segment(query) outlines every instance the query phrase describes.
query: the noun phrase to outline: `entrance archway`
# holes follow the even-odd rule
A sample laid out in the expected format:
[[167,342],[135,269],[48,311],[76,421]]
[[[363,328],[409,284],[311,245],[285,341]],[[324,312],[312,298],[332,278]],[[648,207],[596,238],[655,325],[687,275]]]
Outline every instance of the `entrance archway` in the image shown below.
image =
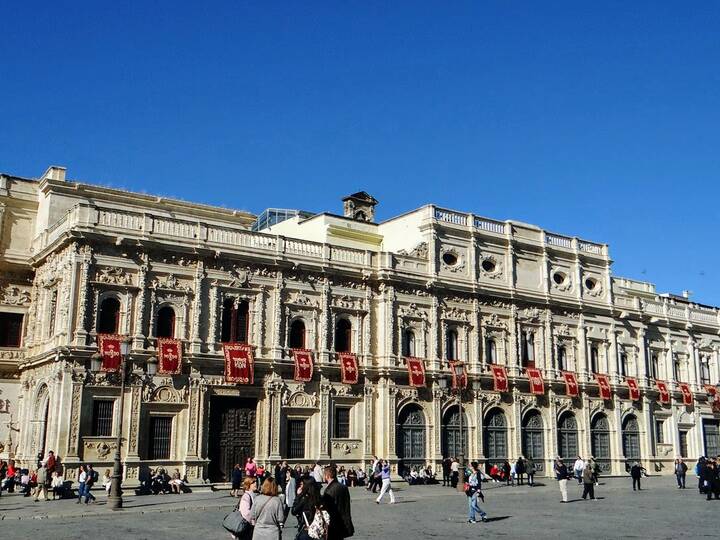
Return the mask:
[[639,430],[637,418],[633,415],[629,415],[624,420],[622,426],[622,435],[623,453],[626,461],[630,462],[641,459]]
[[402,460],[405,467],[408,468],[415,466],[424,466],[426,462],[426,431],[427,427],[425,415],[420,407],[414,403],[403,408],[400,412],[396,426],[396,451],[398,458]]
[[557,454],[566,461],[575,459],[579,455],[578,444],[577,422],[574,414],[570,412],[564,412],[561,416],[558,422],[558,437]]
[[591,453],[602,471],[609,472],[611,467],[610,433],[608,417],[604,414],[600,413],[593,417],[591,424]]
[[488,470],[494,464],[500,468],[507,458],[507,424],[505,414],[499,409],[493,409],[487,414],[484,424],[484,431],[483,435],[484,443],[484,454],[487,459]]
[[543,462],[544,454],[543,423],[541,415],[538,411],[532,411],[525,415],[522,424],[522,451],[525,458],[530,458],[534,463],[538,472],[544,470]]
[[467,416],[463,411],[463,441],[461,444],[460,433],[460,418],[457,404],[447,409],[443,416],[442,433],[442,451],[443,457],[457,457],[463,453],[467,459],[469,450],[467,443],[468,441],[468,423]]

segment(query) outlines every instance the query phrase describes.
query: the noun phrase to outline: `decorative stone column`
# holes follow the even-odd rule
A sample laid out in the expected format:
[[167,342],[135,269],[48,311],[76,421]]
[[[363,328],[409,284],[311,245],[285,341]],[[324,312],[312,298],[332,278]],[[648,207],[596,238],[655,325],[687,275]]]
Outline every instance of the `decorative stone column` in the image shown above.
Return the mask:
[[199,260],[197,263],[194,281],[193,316],[191,325],[190,348],[192,354],[199,354],[202,350],[201,328],[202,314],[204,302],[203,301],[205,297],[204,292],[206,273],[203,260]]
[[136,323],[133,338],[133,348],[138,349],[144,348],[145,342],[145,337],[150,334],[148,326],[147,316],[147,291],[149,264],[146,262],[140,266],[138,273],[138,287],[137,300],[135,308],[135,319]]
[[374,431],[375,419],[374,417],[375,411],[374,403],[376,391],[370,380],[366,378],[363,390],[364,398],[364,440],[363,461],[366,463],[372,460],[374,448],[375,435]]
[[331,298],[331,292],[329,279],[325,278],[322,285],[321,299],[319,317],[320,315],[320,347],[318,353],[320,364],[325,364],[329,362],[329,319],[331,312],[331,308],[330,304]]
[[[270,378],[266,388],[266,394],[268,397],[268,413],[269,411],[268,421],[270,440],[269,454],[268,459],[272,461],[277,461],[281,459],[280,448],[281,410],[281,394],[284,386],[282,380],[277,374],[273,373]],[[327,435],[324,430],[325,438]]]
[[85,369],[78,367],[73,368],[72,374],[70,410],[70,418],[67,445],[68,452],[65,458],[70,462],[79,460],[80,435],[80,425],[83,390],[86,377]]
[[436,380],[433,384],[432,394],[433,398],[432,405],[432,417],[429,423],[429,430],[431,434],[429,441],[432,451],[431,458],[436,465],[442,462],[441,436],[442,424],[442,408],[443,402],[446,396],[446,390],[440,387]]
[[92,260],[92,250],[90,246],[83,246],[80,251],[80,257],[78,262],[79,268],[79,274],[77,278],[78,301],[77,305],[75,329],[73,340],[74,346],[86,346],[89,329],[89,316],[91,311],[90,306],[91,297],[90,290],[90,268]]
[[328,461],[330,458],[330,442],[329,438],[330,428],[330,395],[332,387],[328,378],[321,375],[320,386],[320,442],[319,461]]
[[[283,345],[282,341],[283,329],[283,306],[282,299],[285,283],[282,272],[279,269],[276,273],[275,287],[273,291],[273,311],[272,334],[272,353],[273,358],[278,360],[282,358],[282,351]],[[284,330],[286,341],[289,333],[289,325],[286,324]]]

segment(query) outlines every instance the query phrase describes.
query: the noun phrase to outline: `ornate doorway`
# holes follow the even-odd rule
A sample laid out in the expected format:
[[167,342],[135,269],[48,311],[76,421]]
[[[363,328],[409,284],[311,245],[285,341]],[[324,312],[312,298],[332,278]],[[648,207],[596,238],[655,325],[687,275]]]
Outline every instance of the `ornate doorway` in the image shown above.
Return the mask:
[[500,409],[495,409],[487,415],[484,425],[484,453],[487,459],[487,466],[488,470],[494,463],[500,468],[507,458],[507,426],[504,413]]
[[623,451],[626,461],[630,462],[641,459],[639,430],[637,418],[635,416],[631,415],[624,420],[622,428],[622,435]]
[[451,457],[459,457],[462,453],[467,461],[469,449],[467,445],[468,437],[468,426],[467,415],[463,413],[463,435],[464,440],[461,444],[460,433],[460,417],[458,413],[458,406],[456,405],[449,408],[445,413],[443,417],[442,432],[442,454],[444,458]]
[[540,413],[536,411],[532,411],[525,416],[522,425],[522,451],[524,456],[533,460],[538,472],[542,472],[544,468],[543,422]]
[[599,413],[591,420],[591,452],[595,460],[603,472],[609,472],[611,468],[610,436],[609,423],[605,414]]
[[578,446],[578,442],[577,423],[574,414],[566,411],[561,417],[558,423],[558,444],[557,453],[564,461],[573,460],[579,455]]
[[210,460],[208,472],[210,481],[215,482],[226,482],[230,480],[231,471],[237,462],[242,466],[248,457],[254,457],[255,447],[256,413],[257,400],[221,397],[213,397],[210,401],[210,423],[208,456]]
[[402,459],[406,468],[417,466],[424,466],[426,462],[426,420],[423,412],[418,405],[409,405],[402,409],[398,418],[397,425],[397,437],[396,450],[398,458]]

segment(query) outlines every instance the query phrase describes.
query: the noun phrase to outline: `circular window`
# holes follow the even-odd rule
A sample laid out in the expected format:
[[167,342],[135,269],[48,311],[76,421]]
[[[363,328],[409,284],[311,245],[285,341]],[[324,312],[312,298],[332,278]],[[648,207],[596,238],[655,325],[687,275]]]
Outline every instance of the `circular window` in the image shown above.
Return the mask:
[[442,259],[445,264],[449,266],[455,266],[458,262],[458,258],[456,254],[452,252],[446,252],[442,255]]
[[598,281],[592,278],[587,278],[585,281],[585,287],[589,290],[591,291],[595,289],[598,285]]
[[557,285],[561,285],[565,283],[567,277],[564,273],[560,272],[555,272],[553,275],[553,280]]
[[482,269],[486,272],[490,273],[495,271],[496,269],[496,263],[493,261],[489,259],[484,259],[481,264]]

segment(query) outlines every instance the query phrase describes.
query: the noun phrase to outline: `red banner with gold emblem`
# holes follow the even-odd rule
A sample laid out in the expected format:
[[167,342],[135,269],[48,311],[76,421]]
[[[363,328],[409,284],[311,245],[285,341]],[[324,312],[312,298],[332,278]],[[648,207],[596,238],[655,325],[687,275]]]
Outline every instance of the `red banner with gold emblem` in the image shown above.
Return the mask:
[[305,349],[293,349],[292,352],[294,359],[295,368],[294,371],[294,380],[301,382],[308,382],[312,380],[313,372],[314,368],[312,351]]
[[526,368],[527,375],[529,380],[531,393],[538,395],[544,395],[544,384],[542,376],[540,370],[536,368]]
[[417,387],[426,387],[424,363],[422,359],[411,357],[407,357],[406,362],[408,370],[410,386]]
[[452,378],[452,389],[463,388],[467,388],[468,380],[466,366],[462,363],[462,373],[458,379],[458,377],[455,371],[455,367],[460,362],[454,361],[449,361]]
[[162,338],[158,338],[157,346],[158,354],[158,374],[180,374],[182,366],[182,344],[180,340]]
[[693,395],[688,384],[686,383],[678,383],[681,392],[683,397],[683,404],[687,406],[692,405],[693,401]]
[[659,392],[659,402],[666,404],[670,403],[670,394],[667,387],[666,383],[658,380],[656,383],[657,388]]
[[640,392],[636,378],[626,377],[625,380],[629,390],[629,396],[632,401],[638,401],[640,398]]
[[115,372],[119,371],[122,359],[121,356],[121,343],[126,337],[113,334],[100,334],[97,336],[99,352],[102,358],[100,370],[104,372]]
[[595,377],[598,384],[600,395],[603,400],[607,400],[611,399],[611,389],[609,381],[608,376],[604,374],[597,374],[596,372]]
[[563,372],[562,374],[565,381],[566,387],[566,395],[570,397],[577,397],[579,394],[579,389],[575,373],[569,372]]
[[705,389],[708,395],[710,404],[711,404],[713,412],[720,412],[720,394],[718,394],[716,386],[711,385],[704,385]]
[[494,364],[490,366],[492,371],[494,382],[494,390],[498,392],[508,392],[508,380],[506,371],[505,367],[501,365],[496,365]]
[[251,346],[247,344],[233,343],[225,343],[223,346],[225,361],[225,381],[230,383],[249,384],[253,384],[254,380],[254,361]]
[[358,384],[359,376],[356,355],[352,353],[338,353],[341,369],[341,382],[344,384]]

